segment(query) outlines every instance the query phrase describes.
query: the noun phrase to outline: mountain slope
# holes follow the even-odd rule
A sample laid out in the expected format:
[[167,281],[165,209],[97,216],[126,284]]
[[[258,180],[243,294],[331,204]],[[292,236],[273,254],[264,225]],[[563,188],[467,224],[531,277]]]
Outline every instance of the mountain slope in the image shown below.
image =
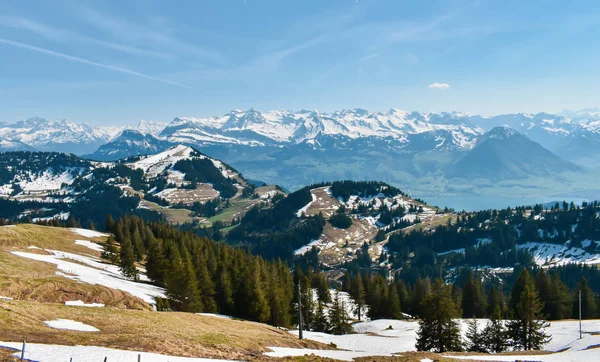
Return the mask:
[[30,218],[34,221],[47,221],[73,219],[85,223],[92,222],[97,225],[103,225],[105,215],[110,212],[115,217],[127,214],[143,215],[151,219],[165,218],[174,223],[195,222],[210,226],[213,218],[223,223],[230,223],[241,216],[256,203],[267,202],[279,192],[273,186],[253,187],[234,169],[219,160],[208,157],[190,147],[176,146],[165,151],[149,156],[129,158],[110,163],[102,162],[91,162],[69,154],[36,152],[7,152],[0,155],[0,218],[19,220]]
[[112,161],[132,156],[147,155],[164,151],[173,145],[169,142],[158,138],[149,133],[145,133],[135,130],[124,130],[122,133],[109,142],[101,146],[92,154],[84,157],[101,161]]
[[554,176],[566,171],[581,171],[579,167],[562,159],[525,136],[506,126],[494,128],[479,139],[476,146],[450,167],[447,173],[449,176],[468,179],[481,178],[496,180],[525,178],[535,176]]

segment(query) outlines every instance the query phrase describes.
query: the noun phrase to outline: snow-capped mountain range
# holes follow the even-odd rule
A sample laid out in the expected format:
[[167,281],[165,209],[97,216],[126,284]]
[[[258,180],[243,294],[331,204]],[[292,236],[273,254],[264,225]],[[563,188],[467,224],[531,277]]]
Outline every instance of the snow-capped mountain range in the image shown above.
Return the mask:
[[389,138],[399,144],[408,143],[410,135],[430,135],[431,139],[438,141],[436,147],[452,145],[459,148],[470,148],[477,137],[485,132],[472,121],[479,118],[457,113],[431,113],[423,114],[416,112],[409,113],[401,110],[393,109],[385,113],[380,112],[372,113],[362,109],[346,110],[329,113],[302,110],[297,112],[287,111],[273,111],[263,112],[253,109],[246,111],[236,110],[219,117],[203,118],[181,117],[175,118],[159,135],[173,142],[196,143],[231,143],[258,146],[277,144],[298,144],[305,143],[319,146],[319,139],[325,137],[345,137],[349,139],[370,138]]
[[224,115],[206,118],[186,117],[177,117],[168,123],[141,120],[134,126],[94,127],[87,124],[64,120],[49,121],[37,117],[11,124],[0,124],[0,150],[32,148],[37,150],[73,152],[77,154],[93,153],[99,147],[122,135],[123,130],[134,130],[144,135],[148,134],[173,144],[183,143],[201,146],[208,144],[229,144],[255,146],[308,144],[319,148],[324,138],[345,138],[351,140],[375,138],[390,140],[393,145],[417,151],[433,149],[452,150],[467,150],[473,148],[477,139],[493,127],[506,125],[525,135],[552,151],[563,148],[582,138],[586,138],[600,141],[600,110],[588,109],[580,111],[565,111],[558,114],[539,113],[535,114],[518,113],[488,117],[458,112],[427,113],[413,112],[392,109],[387,112],[370,112],[364,109],[344,110],[331,113],[303,110],[295,112],[278,110],[263,112],[253,109],[245,111],[235,110]]
[[137,125],[130,126],[94,127],[86,123],[64,120],[48,120],[36,117],[10,124],[0,124],[0,151],[26,150],[53,151],[81,154],[94,152],[98,147],[109,142],[115,137],[119,135],[126,129],[132,129],[147,134],[158,134],[167,124],[142,120]]

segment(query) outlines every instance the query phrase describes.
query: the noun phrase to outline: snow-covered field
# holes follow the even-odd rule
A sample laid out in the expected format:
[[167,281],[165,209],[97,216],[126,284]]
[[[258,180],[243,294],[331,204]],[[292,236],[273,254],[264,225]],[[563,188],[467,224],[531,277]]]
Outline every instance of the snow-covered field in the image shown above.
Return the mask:
[[[198,358],[177,357],[151,353],[121,350],[103,347],[87,346],[75,346],[53,345],[27,343],[25,350],[25,358],[32,361],[43,362],[69,361],[69,358],[76,362],[96,362],[103,361],[105,357],[108,362],[133,362],[138,360],[140,354],[142,362],[211,362],[215,361],[228,362],[227,360],[221,360]],[[17,350],[14,355],[20,357],[22,347],[22,343],[8,342],[0,342],[0,346],[10,348]]]
[[[346,351],[325,351],[291,348],[271,348],[273,351],[264,354],[275,357],[292,356],[301,356],[307,354],[314,354],[318,356],[349,360],[356,357],[373,356],[388,356],[398,353],[415,351],[416,333],[418,329],[418,322],[411,322],[396,320],[377,320],[368,322],[358,323],[353,326],[356,334],[337,336],[324,333],[310,332],[304,332],[304,338],[328,344],[333,342],[338,348]],[[550,355],[473,356],[465,356],[459,358],[499,361],[515,361],[519,360],[552,362],[559,361],[594,362],[600,361],[600,350],[593,347],[600,344],[600,320],[583,321],[583,339],[579,340],[579,321],[564,321],[552,322],[547,332],[552,335],[552,341],[545,346],[545,350],[558,352]],[[461,325],[464,334],[467,328],[466,320],[462,320]],[[298,331],[292,331],[296,336]],[[481,326],[485,325],[484,321]]]

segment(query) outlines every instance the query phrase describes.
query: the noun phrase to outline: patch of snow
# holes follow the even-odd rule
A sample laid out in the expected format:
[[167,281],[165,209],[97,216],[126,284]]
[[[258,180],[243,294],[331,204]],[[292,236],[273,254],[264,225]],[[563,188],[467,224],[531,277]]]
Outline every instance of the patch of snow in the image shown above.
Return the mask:
[[[59,271],[55,274],[71,279],[90,284],[95,284],[127,292],[141,299],[150,304],[155,304],[155,297],[166,298],[165,289],[145,283],[138,283],[124,277],[121,273],[118,266],[103,263],[99,260],[95,258],[75,254],[52,250],[45,250],[53,255],[47,255],[35,254],[15,251],[10,253],[18,256],[34,260],[55,264]],[[140,275],[140,281],[148,281],[145,275]],[[67,261],[70,259],[77,262]]]
[[197,315],[213,317],[224,319],[233,319],[233,317],[231,316],[219,314],[211,313],[196,313]]
[[103,252],[103,246],[100,245],[96,243],[86,240],[75,240],[75,244],[87,247],[88,248],[96,251]]
[[584,264],[600,264],[600,255],[588,253],[582,248],[573,247],[562,244],[541,243],[535,242],[529,242],[518,246],[519,249],[527,250],[533,254],[534,260],[539,266],[553,265],[554,266],[563,265],[571,263]]
[[294,251],[294,254],[297,255],[303,255],[305,254],[312,249],[313,246],[315,246],[319,245],[320,241],[318,240],[313,240],[308,244]]
[[87,332],[99,332],[100,330],[92,326],[84,324],[84,323],[76,321],[64,319],[58,319],[50,321],[43,321],[47,326],[55,329],[68,330]]
[[12,301],[13,299],[13,298],[2,296],[0,296],[0,300]]
[[101,237],[108,237],[109,235],[110,234],[103,233],[96,231],[87,229],[77,228],[70,228],[69,230],[72,232],[84,237],[92,238]]
[[[122,350],[104,347],[88,346],[72,346],[28,343],[26,347],[25,356],[26,359],[41,362],[53,362],[71,359],[77,362],[97,362],[106,359],[111,362],[136,362],[139,354],[143,362],[235,362],[233,361],[201,358],[178,357],[152,353]],[[22,343],[10,342],[0,342],[0,346],[14,349],[18,351],[13,356],[20,357]]]
[[77,301],[65,301],[64,305],[65,304],[67,306],[71,306],[88,307],[97,308],[104,307],[105,305],[101,303],[91,303],[87,304],[80,300],[75,300]]
[[297,211],[296,215],[297,217],[301,217],[304,212],[305,215],[308,209],[312,204],[312,203],[316,201],[316,197],[311,190],[311,195],[312,199],[309,203]]
[[369,352],[359,351],[322,350],[295,348],[277,347],[267,347],[273,351],[269,352],[265,352],[264,355],[270,357],[280,357],[314,355],[319,357],[328,358],[345,361],[353,361],[354,358],[365,357],[377,355],[378,356],[391,356],[391,354],[382,353],[374,354]]

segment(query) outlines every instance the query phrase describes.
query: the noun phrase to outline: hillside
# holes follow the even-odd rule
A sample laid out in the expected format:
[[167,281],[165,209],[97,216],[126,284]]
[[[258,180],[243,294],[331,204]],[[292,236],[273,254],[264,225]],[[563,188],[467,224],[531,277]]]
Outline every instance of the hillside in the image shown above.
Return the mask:
[[232,243],[240,242],[251,244],[256,252],[271,258],[281,258],[290,261],[295,257],[309,261],[315,268],[318,264],[328,267],[339,267],[345,263],[363,259],[377,264],[380,258],[385,259],[386,244],[389,234],[422,226],[429,228],[448,217],[437,209],[409,197],[400,190],[384,183],[376,182],[337,181],[332,183],[319,184],[306,187],[274,202],[272,206],[253,210],[244,216],[237,227],[228,233],[227,238]]
[[278,192],[275,188],[266,186],[257,188],[248,183],[237,171],[220,161],[209,157],[189,147],[176,146],[150,156],[139,156],[111,162],[96,162],[84,160],[76,156],[58,153],[20,152],[0,153],[0,163],[3,167],[0,173],[0,202],[3,206],[0,212],[0,218],[16,220],[27,219],[34,221],[47,221],[72,219],[87,225],[91,222],[102,227],[105,215],[109,213],[116,217],[131,214],[143,215],[150,219],[165,219],[173,223],[199,223],[210,227],[213,217],[219,216],[218,221],[229,223],[239,218],[255,203],[266,202]]
[[[259,323],[186,313],[153,311],[154,296],[166,297],[165,289],[151,285],[145,275],[141,275],[140,282],[135,282],[124,277],[117,267],[100,258],[100,252],[108,235],[89,230],[58,228],[32,225],[0,226],[0,322],[0,342],[21,342],[24,338],[29,343],[102,346],[128,350],[152,352],[170,355],[212,358],[245,359],[258,357],[271,346],[310,348],[328,348],[318,343],[309,341],[301,342],[285,331]],[[100,330],[94,333],[85,333],[53,328],[45,322],[59,319],[72,320]]]

